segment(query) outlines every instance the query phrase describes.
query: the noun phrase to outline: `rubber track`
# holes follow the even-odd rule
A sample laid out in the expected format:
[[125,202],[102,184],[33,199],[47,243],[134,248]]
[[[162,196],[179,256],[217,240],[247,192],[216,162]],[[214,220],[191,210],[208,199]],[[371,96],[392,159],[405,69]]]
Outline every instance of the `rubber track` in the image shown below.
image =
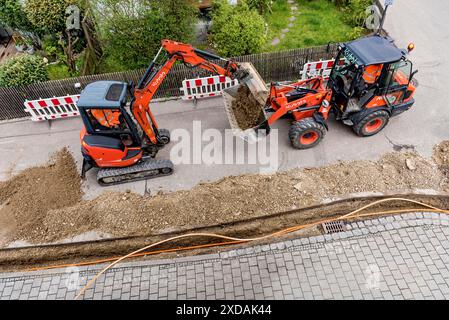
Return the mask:
[[[107,186],[136,181],[156,178],[158,177],[170,175],[173,173],[174,169],[173,163],[169,160],[165,159],[149,159],[142,162],[132,166],[123,168],[108,168],[99,170],[97,176],[97,180],[100,185]],[[154,170],[159,170],[159,174],[155,175],[151,175],[129,179],[127,178],[123,180],[109,183],[105,183],[102,179],[113,177],[119,177],[125,175],[136,175],[142,173],[146,171],[152,171]],[[161,170],[166,168],[171,170],[169,172],[164,174]]]

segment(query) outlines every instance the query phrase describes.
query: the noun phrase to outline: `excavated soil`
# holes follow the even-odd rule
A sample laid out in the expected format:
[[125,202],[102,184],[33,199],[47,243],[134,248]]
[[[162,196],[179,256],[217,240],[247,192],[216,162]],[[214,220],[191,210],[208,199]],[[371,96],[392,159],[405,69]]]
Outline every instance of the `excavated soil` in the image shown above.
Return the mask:
[[434,147],[433,158],[433,159],[439,166],[449,168],[449,141],[444,141]]
[[0,182],[0,221],[7,222],[8,225],[0,224],[1,235],[5,238],[16,239],[41,239],[43,234],[47,233],[47,228],[45,220],[49,211],[72,206],[80,203],[82,195],[81,188],[81,183],[74,159],[67,149],[63,149],[54,155],[47,166],[36,167],[24,170],[19,175],[15,176],[8,181]]
[[263,112],[260,103],[256,100],[247,86],[241,86],[238,90],[236,99],[232,103],[232,109],[235,116],[237,122],[241,130],[246,130],[254,127],[260,124],[261,117],[263,117]]
[[[425,159],[414,153],[390,153],[385,155],[378,161],[362,161],[342,162],[319,168],[296,169],[271,175],[245,175],[224,178],[214,183],[199,184],[190,191],[182,191],[152,196],[142,196],[131,193],[106,193],[93,200],[81,201],[80,180],[72,157],[65,149],[56,155],[52,163],[46,167],[30,168],[8,181],[0,184],[0,200],[3,207],[0,212],[3,221],[14,221],[14,228],[4,224],[0,225],[1,230],[9,230],[2,236],[9,241],[16,240],[24,240],[33,243],[52,242],[93,230],[111,234],[118,237],[156,234],[201,226],[217,225],[266,216],[279,212],[308,207],[320,203],[325,199],[363,192],[384,192],[402,190],[429,189],[439,191],[449,191],[449,186],[444,173],[436,163]],[[438,158],[445,156],[440,151]],[[316,213],[316,218],[320,217],[321,213]]]

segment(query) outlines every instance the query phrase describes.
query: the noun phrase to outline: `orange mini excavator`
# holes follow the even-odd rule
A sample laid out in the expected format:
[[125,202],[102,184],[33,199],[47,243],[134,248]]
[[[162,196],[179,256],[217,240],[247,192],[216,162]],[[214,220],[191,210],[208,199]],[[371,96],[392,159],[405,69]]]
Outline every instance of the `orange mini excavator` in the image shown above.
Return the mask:
[[[167,130],[159,128],[149,106],[154,95],[175,63],[179,61],[190,67],[198,67],[218,75],[227,76],[233,79],[238,79],[241,85],[246,85],[255,95],[260,88],[264,88],[266,84],[260,84],[260,77],[252,66],[247,64],[238,64],[234,62],[195,48],[190,45],[163,39],[160,50],[149,66],[136,87],[128,83],[112,81],[99,81],[87,85],[82,92],[77,104],[84,124],[80,134],[81,149],[83,157],[82,178],[90,168],[98,167],[97,180],[101,185],[111,185],[136,180],[147,179],[171,174],[174,166],[170,160],[160,159],[154,159],[159,150],[170,142],[170,134]],[[219,60],[224,62],[224,68],[210,61]],[[160,58],[165,51],[165,57]]]

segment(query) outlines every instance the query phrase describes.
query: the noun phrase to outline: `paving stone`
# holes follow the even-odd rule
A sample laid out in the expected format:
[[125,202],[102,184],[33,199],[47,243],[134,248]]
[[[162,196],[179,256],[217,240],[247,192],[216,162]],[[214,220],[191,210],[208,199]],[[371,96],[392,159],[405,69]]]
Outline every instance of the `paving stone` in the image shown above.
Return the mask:
[[[449,247],[449,232],[447,227],[409,227],[414,215],[404,215],[399,218],[387,217],[367,222],[368,228],[354,221],[352,230],[338,234],[319,236],[229,251],[225,259],[215,261],[195,259],[194,264],[171,262],[165,265],[131,267],[111,269],[102,280],[86,293],[84,299],[238,299],[383,299],[440,299],[449,298],[449,257],[445,248]],[[65,288],[66,274],[54,275],[7,282],[0,280],[0,294],[2,299],[72,299],[76,293]],[[381,274],[379,290],[367,290],[368,267],[377,266]],[[441,215],[430,215],[429,220],[441,222]],[[366,237],[362,236],[370,230],[375,233]],[[407,229],[402,229],[401,221],[407,223]]]

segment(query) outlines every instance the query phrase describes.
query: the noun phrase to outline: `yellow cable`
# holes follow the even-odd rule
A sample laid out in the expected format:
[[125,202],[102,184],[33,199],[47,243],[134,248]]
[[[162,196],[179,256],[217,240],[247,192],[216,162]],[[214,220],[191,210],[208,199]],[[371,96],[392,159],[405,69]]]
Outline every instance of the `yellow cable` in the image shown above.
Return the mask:
[[[351,218],[356,218],[362,215],[357,215],[356,214],[366,209],[382,203],[394,201],[405,201],[423,206],[429,209],[429,211],[444,213],[449,214],[449,210],[445,210],[417,201],[404,198],[389,198],[376,201],[371,203],[340,217],[320,220],[309,224],[292,227],[263,236],[254,238],[239,238],[209,233],[192,233],[173,237],[154,243],[132,252],[116,260],[103,269],[97,274],[83,287],[75,298],[75,300],[80,298],[84,293],[101,275],[114,266],[124,260],[143,251],[164,243],[184,238],[193,237],[209,237],[241,242],[241,243],[248,242],[257,241],[289,233],[326,222],[336,221]],[[369,216],[391,214],[399,212],[409,212],[419,210],[417,209],[397,209],[399,210],[386,211],[363,215],[363,216]]]

